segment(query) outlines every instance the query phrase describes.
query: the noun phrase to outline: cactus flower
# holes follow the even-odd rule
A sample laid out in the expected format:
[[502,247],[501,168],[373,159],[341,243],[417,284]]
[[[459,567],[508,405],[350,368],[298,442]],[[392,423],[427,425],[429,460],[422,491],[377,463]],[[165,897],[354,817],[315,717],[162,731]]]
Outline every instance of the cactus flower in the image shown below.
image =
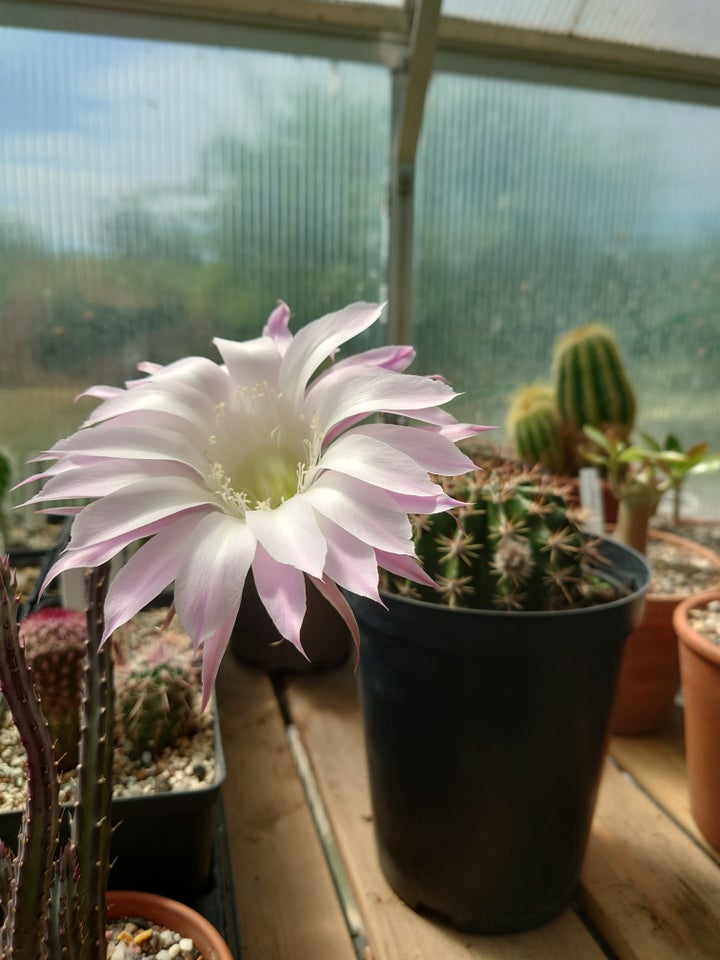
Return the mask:
[[[55,462],[35,478],[45,483],[30,503],[80,499],[84,505],[57,510],[75,513],[69,546],[50,571],[46,583],[66,569],[98,566],[135,541],[143,542],[112,581],[105,604],[105,638],[174,581],[174,605],[182,624],[203,654],[204,692],[207,699],[238,612],[247,574],[251,569],[259,596],[281,635],[301,650],[300,631],[306,608],[306,577],[340,612],[358,643],[357,625],[340,588],[378,601],[378,567],[426,583],[429,579],[416,560],[408,514],[441,512],[458,505],[427,474],[454,475],[474,468],[454,443],[486,428],[458,423],[442,406],[457,395],[442,378],[407,375],[414,353],[410,347],[381,347],[335,360],[336,350],[379,320],[383,306],[358,303],[315,320],[293,335],[288,328],[290,310],[280,301],[259,338],[244,342],[214,339],[223,363],[192,356],[164,366],[144,363],[137,368],[147,376],[120,387],[92,387],[84,394],[102,401],[78,431],[35,459]],[[416,421],[417,425],[377,422],[381,412]]]

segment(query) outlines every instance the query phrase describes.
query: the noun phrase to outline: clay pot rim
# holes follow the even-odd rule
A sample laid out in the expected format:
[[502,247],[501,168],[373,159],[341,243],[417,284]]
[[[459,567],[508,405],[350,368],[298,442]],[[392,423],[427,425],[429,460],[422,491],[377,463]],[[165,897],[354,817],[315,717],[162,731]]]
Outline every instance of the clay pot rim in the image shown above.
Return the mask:
[[233,960],[231,951],[222,935],[210,921],[196,910],[182,902],[160,895],[148,892],[131,890],[108,890],[106,896],[108,918],[113,919],[124,916],[137,916],[149,922],[159,924],[175,930],[182,935],[192,937],[196,947],[200,950],[206,960]]
[[[718,578],[720,582],[720,555],[713,549],[681,535],[672,532],[650,528],[649,533],[649,539],[668,542],[680,546],[687,546],[691,552],[712,561],[718,572]],[[654,593],[650,590],[646,595],[646,599],[675,605],[689,597],[687,593]],[[710,589],[714,592],[719,591],[720,587]]]
[[720,599],[720,587],[697,594],[691,595],[678,604],[673,614],[673,625],[679,642],[687,647],[698,655],[720,667],[720,647],[713,644],[692,626],[689,620],[689,610],[705,606],[711,601]]

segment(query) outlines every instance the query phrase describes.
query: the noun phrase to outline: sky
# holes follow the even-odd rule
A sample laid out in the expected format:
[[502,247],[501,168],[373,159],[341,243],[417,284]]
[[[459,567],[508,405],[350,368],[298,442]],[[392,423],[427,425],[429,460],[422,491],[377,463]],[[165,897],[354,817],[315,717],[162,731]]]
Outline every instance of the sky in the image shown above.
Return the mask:
[[213,137],[226,132],[251,142],[263,121],[260,91],[269,74],[290,83],[298,68],[297,58],[269,58],[267,54],[177,44],[0,28],[0,210],[7,217],[17,217],[51,235],[55,243],[81,246],[87,242],[98,210],[138,191],[161,191],[166,198],[176,196],[186,206],[193,203],[192,190],[200,148]]
[[[177,212],[200,212],[209,199],[194,183],[202,145],[223,133],[251,143],[266,123],[283,126],[283,92],[315,76],[331,97],[343,84],[342,97],[363,96],[362,71],[382,69],[354,64],[340,67],[320,60],[192,45],[0,28],[0,218],[25,222],[55,248],[92,249],[97,222],[104,212],[141,192]],[[714,108],[652,102],[562,90],[577,113],[576,128],[617,140],[619,151],[627,141],[625,131],[642,129],[638,159],[655,179],[652,205],[643,227],[658,237],[691,239],[712,229],[720,219],[720,179],[717,174],[717,157],[720,153],[720,111]]]

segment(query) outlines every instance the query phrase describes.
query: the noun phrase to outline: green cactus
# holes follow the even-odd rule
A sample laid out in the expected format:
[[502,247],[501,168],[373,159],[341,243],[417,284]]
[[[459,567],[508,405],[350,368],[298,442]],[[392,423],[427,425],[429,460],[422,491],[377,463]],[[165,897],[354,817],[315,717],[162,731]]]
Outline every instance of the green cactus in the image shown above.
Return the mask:
[[541,463],[557,474],[575,475],[584,461],[579,451],[584,441],[583,427],[590,425],[602,431],[611,430],[618,438],[627,439],[634,425],[636,410],[636,399],[612,330],[603,324],[596,323],[580,326],[558,339],[553,352],[553,384],[521,387],[511,398],[507,429],[518,455],[530,463]]
[[563,473],[565,469],[565,453],[561,440],[560,421],[552,388],[544,384],[533,384],[522,388],[513,396],[506,423],[506,432],[514,438],[514,443],[517,454],[524,461],[531,464],[541,463],[548,469],[555,473]]
[[20,638],[25,648],[25,659],[31,671],[53,741],[59,769],[65,771],[74,769],[78,762],[78,744],[80,733],[80,717],[86,638],[86,619],[84,613],[60,608],[48,608],[28,615],[20,627]]
[[192,735],[197,729],[196,697],[199,685],[199,672],[185,651],[180,651],[182,637],[175,643],[172,631],[166,631],[153,650],[147,655],[140,651],[118,671],[117,696],[118,719],[125,737],[136,755],[148,750],[154,755],[175,744],[181,737]]
[[464,506],[448,514],[423,515],[414,518],[415,548],[426,572],[436,581],[436,589],[390,578],[389,589],[420,599],[460,607],[515,610],[550,610],[586,606],[608,598],[609,585],[598,576],[596,543],[583,532],[576,509],[569,505],[564,489],[537,468],[523,470],[511,465],[488,472],[482,470],[442,481],[448,494],[466,502]]
[[634,425],[636,402],[613,332],[603,324],[588,324],[569,332],[559,340],[555,347],[553,361],[556,401],[562,422],[581,440],[584,426],[589,424],[603,430],[612,429],[616,436],[627,439]]
[[53,754],[53,745],[19,636],[17,580],[6,558],[0,557],[0,684],[27,756],[27,797],[16,855],[0,844],[0,912],[4,915],[0,931],[0,957],[16,960],[105,960],[107,954],[105,896],[110,865],[113,702],[113,663],[111,642],[99,647],[103,631],[103,607],[109,566],[90,574],[88,591],[87,638],[77,789],[69,843],[55,860],[60,812],[58,777]]

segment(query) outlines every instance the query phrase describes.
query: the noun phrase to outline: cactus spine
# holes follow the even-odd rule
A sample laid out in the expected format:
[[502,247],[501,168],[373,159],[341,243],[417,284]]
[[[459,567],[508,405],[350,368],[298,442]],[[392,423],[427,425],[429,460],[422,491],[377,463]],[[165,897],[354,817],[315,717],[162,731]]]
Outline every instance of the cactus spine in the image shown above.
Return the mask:
[[181,639],[167,630],[152,650],[138,653],[118,672],[117,703],[119,719],[123,732],[134,753],[149,751],[154,755],[175,744],[181,737],[193,734],[197,728],[195,700],[199,679],[199,673]]
[[88,591],[87,649],[77,796],[69,842],[55,862],[59,816],[59,788],[52,743],[20,641],[17,614],[16,581],[6,557],[0,560],[2,639],[0,647],[0,683],[27,755],[28,793],[16,858],[5,848],[0,849],[0,893],[4,916],[0,934],[0,955],[7,960],[105,960],[107,949],[105,934],[105,895],[109,864],[111,822],[113,694],[112,645],[100,646],[107,567],[90,575]]
[[612,330],[603,324],[594,323],[576,328],[558,339],[553,352],[553,385],[537,385],[521,388],[512,396],[506,427],[518,455],[529,463],[541,463],[555,473],[575,475],[584,461],[579,451],[584,441],[583,429],[587,424],[626,440],[635,424],[636,400]]
[[20,639],[25,649],[25,659],[31,671],[55,748],[59,769],[65,771],[73,769],[78,763],[78,744],[80,732],[80,718],[86,639],[86,617],[82,612],[60,608],[51,608],[27,615],[20,627]]
[[415,546],[426,572],[436,581],[436,589],[393,579],[388,584],[396,592],[449,606],[513,610],[552,610],[589,605],[607,597],[607,585],[597,578],[595,542],[587,537],[578,521],[577,512],[567,502],[564,491],[538,469],[522,470],[509,466],[486,474],[483,470],[442,481],[448,494],[467,502],[451,514],[422,515],[414,518]]

